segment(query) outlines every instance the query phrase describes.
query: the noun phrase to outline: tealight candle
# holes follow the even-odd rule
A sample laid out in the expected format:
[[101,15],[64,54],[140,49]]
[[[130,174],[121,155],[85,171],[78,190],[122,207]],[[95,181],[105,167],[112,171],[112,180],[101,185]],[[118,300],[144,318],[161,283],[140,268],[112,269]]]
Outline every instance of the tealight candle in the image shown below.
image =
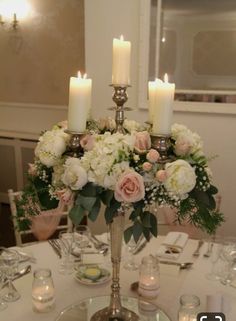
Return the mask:
[[139,280],[139,284],[138,293],[143,297],[151,299],[157,297],[159,293],[160,287],[160,282],[159,269],[158,260],[154,257],[150,255],[151,256],[145,257],[142,259],[142,263],[140,267]]
[[130,83],[130,63],[131,43],[128,41],[124,41],[124,39],[122,35],[121,34],[120,39],[113,39],[113,54],[112,75],[112,84],[115,85],[129,85]]
[[48,269],[39,269],[34,272],[34,277],[32,287],[32,299],[33,307],[34,311],[39,312],[47,312],[51,310],[54,306],[55,302],[55,292],[50,270]]
[[78,77],[71,77],[70,80],[69,101],[68,114],[68,130],[80,133],[84,132],[86,128],[86,121],[90,118],[91,104],[91,96],[92,80],[87,78],[86,74],[82,77],[80,72],[78,72]]

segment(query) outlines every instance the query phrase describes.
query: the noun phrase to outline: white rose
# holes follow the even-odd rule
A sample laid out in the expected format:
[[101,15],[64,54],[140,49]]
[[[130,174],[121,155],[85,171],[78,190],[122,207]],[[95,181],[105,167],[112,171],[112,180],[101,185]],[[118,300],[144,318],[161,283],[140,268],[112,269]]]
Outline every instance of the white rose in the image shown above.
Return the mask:
[[62,154],[65,152],[68,139],[68,135],[61,129],[56,129],[54,130],[45,132],[40,138],[35,150],[35,155],[39,158],[40,162],[48,167],[52,167],[52,166],[56,165]]
[[169,164],[168,162],[165,166],[167,177],[167,178],[164,183],[165,186],[168,192],[172,192],[173,194],[177,195],[181,198],[185,198],[187,193],[189,192],[195,187],[196,183],[196,175],[194,170],[186,161],[182,160],[177,160]]
[[62,176],[62,180],[65,185],[70,187],[73,190],[78,190],[82,188],[87,182],[88,181],[87,177],[87,173],[85,169],[80,165],[80,160],[77,158],[70,158],[66,161],[65,166],[65,170]]

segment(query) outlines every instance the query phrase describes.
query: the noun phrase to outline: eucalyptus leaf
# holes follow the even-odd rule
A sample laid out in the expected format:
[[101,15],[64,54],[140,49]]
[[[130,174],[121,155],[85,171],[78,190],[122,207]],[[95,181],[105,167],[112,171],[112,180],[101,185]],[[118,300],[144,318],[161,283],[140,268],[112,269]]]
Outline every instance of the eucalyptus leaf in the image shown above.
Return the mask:
[[131,226],[127,228],[124,232],[124,239],[126,244],[129,242],[133,233],[133,226]]
[[85,209],[79,205],[76,205],[70,210],[69,215],[69,216],[72,221],[74,225],[79,225],[85,215]]
[[157,227],[157,219],[155,215],[151,213],[150,214],[150,222],[151,226],[150,230],[153,236],[157,237],[158,232]]
[[114,193],[112,190],[107,190],[103,191],[100,195],[101,200],[106,206],[110,206],[111,200],[113,199]]
[[101,203],[99,199],[97,199],[91,211],[89,212],[88,217],[90,220],[94,222],[97,218],[97,217],[99,214],[100,209],[101,207]]
[[151,213],[147,211],[146,211],[142,214],[144,214],[142,219],[142,223],[144,227],[150,228],[151,226]]
[[133,226],[133,236],[136,243],[137,243],[143,231],[143,228],[140,222],[138,221],[136,221]]
[[86,196],[86,197],[79,194],[77,198],[76,203],[82,207],[90,212],[92,209],[95,203],[97,198],[95,197],[90,197]]

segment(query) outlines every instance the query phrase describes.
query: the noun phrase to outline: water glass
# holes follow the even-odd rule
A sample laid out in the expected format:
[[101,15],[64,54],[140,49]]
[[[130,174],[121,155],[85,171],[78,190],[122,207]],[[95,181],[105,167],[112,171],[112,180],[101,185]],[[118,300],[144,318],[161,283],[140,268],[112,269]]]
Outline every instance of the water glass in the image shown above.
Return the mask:
[[72,233],[65,231],[61,231],[59,234],[59,238],[61,253],[61,258],[59,272],[66,275],[73,273],[74,269],[74,257],[72,254],[72,247],[74,238],[73,237],[73,233]]
[[7,279],[8,285],[7,292],[3,297],[4,300],[8,302],[13,302],[19,299],[20,295],[14,286],[12,282],[15,273],[17,272],[18,268],[19,260],[19,256],[17,252],[13,250],[5,249],[2,252],[0,259],[2,268],[5,273]]
[[86,225],[79,225],[74,228],[74,241],[75,245],[79,247],[81,251],[81,264],[83,264],[83,253],[85,248],[89,246],[91,235],[91,233],[89,227]]
[[206,275],[209,280],[219,280],[220,278],[218,270],[219,264],[216,264],[219,262],[221,254],[223,247],[222,238],[220,237],[214,237],[214,239],[209,243],[212,247],[210,257],[211,264],[211,268],[210,272]]
[[221,257],[225,260],[225,266],[224,275],[221,280],[221,283],[225,285],[227,285],[231,283],[233,278],[234,278],[234,273],[236,261],[236,238],[232,237],[227,237],[229,238],[225,238],[223,245]]
[[47,312],[53,309],[55,305],[55,292],[51,271],[50,269],[38,269],[34,271],[34,276],[32,286],[32,298],[33,310],[36,312],[41,312],[39,313]]

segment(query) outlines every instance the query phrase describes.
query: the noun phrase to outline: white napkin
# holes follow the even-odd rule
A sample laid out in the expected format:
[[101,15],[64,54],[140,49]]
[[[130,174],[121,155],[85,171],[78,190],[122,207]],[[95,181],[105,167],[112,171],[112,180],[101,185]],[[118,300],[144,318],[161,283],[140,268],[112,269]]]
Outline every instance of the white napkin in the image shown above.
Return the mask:
[[165,258],[176,259],[177,259],[185,246],[189,237],[187,233],[179,232],[169,232],[162,243],[157,252],[157,256]]
[[215,294],[213,295],[207,295],[206,300],[207,313],[208,312],[222,312],[222,309],[223,299],[221,294]]
[[83,263],[86,264],[100,264],[104,263],[104,258],[103,254],[84,254],[83,257]]

